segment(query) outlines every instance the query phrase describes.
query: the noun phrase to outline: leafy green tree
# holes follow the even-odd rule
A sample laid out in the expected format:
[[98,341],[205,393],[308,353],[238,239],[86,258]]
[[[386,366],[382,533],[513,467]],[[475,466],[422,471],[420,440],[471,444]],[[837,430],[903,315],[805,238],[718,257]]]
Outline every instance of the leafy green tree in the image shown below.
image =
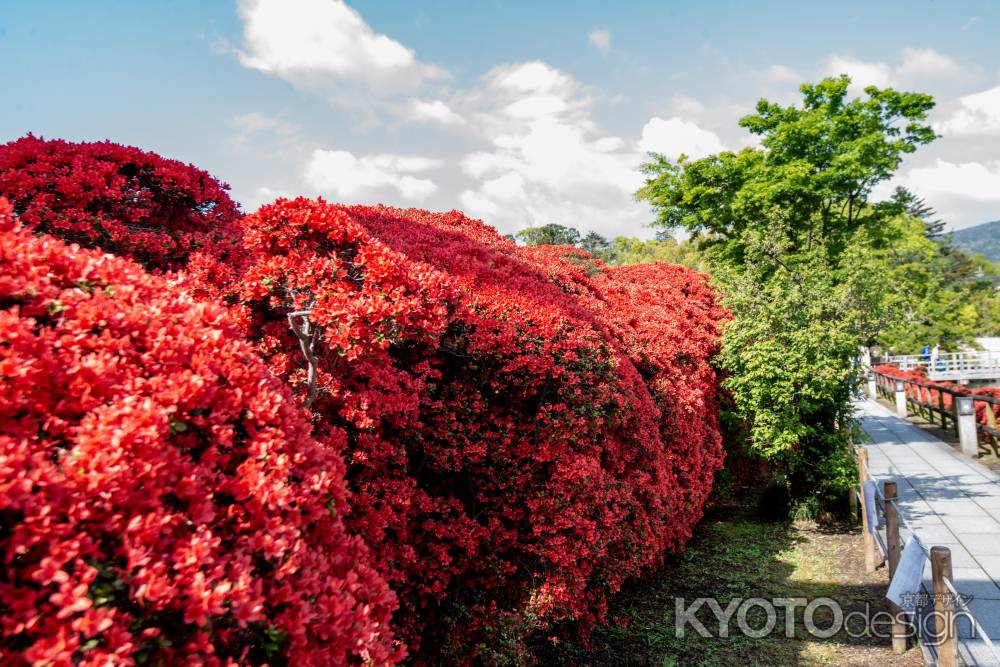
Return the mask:
[[851,474],[845,437],[851,420],[850,400],[858,346],[890,324],[873,317],[869,306],[892,299],[874,280],[868,285],[857,279],[855,262],[892,243],[885,224],[906,212],[897,201],[870,202],[872,188],[891,177],[905,155],[936,138],[925,117],[934,104],[930,95],[867,87],[864,98],[848,99],[849,76],[801,85],[802,104],[787,107],[761,99],[755,113],[740,119],[740,125],[759,137],[760,146],[698,159],[673,161],[656,154],[643,168],[648,180],[637,196],[650,202],[658,214],[657,224],[665,229],[682,228],[701,236],[715,280],[735,318],[726,330],[721,357],[738,416],[747,427],[750,450],[768,458],[803,507],[815,510],[837,499]]
[[941,239],[944,233],[945,221],[937,216],[937,211],[922,198],[903,187],[896,187],[893,196],[893,200],[904,208],[907,215],[919,219],[924,222],[926,228],[924,233],[927,238],[934,240]]
[[881,235],[892,235],[889,243],[877,245],[860,235],[844,262],[846,278],[858,294],[870,295],[871,301],[866,308],[875,324],[861,328],[862,344],[895,350],[900,353],[916,353],[925,345],[939,343],[946,349],[953,349],[979,334],[980,320],[977,295],[992,290],[989,281],[976,278],[977,266],[975,260],[949,245],[944,238],[933,239],[926,236],[926,221],[909,213],[885,222]]
[[618,236],[614,238],[606,249],[597,255],[609,264],[620,265],[656,262],[664,262],[682,265],[699,270],[706,270],[707,266],[701,254],[694,243],[688,242],[681,243],[668,236],[658,239],[644,240],[633,237]]
[[579,231],[574,228],[552,223],[536,227],[528,227],[515,233],[516,238],[528,246],[549,245],[557,245],[576,246],[581,240]]
[[593,255],[598,256],[608,248],[609,243],[606,238],[595,232],[591,231],[582,238],[579,242],[579,247]]

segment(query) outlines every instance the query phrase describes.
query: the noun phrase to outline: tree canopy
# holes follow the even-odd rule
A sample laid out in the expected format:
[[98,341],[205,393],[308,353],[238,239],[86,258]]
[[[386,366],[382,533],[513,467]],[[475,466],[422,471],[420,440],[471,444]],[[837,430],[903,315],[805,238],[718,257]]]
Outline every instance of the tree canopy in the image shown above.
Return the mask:
[[[849,98],[850,77],[842,76],[801,86],[802,103],[786,107],[763,99],[739,124],[759,139],[759,145],[691,161],[682,155],[676,162],[655,153],[643,167],[647,180],[636,196],[649,201],[658,215],[656,224],[665,230],[684,229],[703,238],[707,261],[734,317],[726,332],[721,358],[738,417],[745,425],[748,449],[772,460],[793,494],[814,510],[839,496],[850,475],[846,438],[858,346],[872,341],[902,320],[897,316],[905,301],[888,273],[894,246],[913,219],[901,200],[870,201],[874,187],[890,178],[905,156],[936,137],[926,118],[935,101],[925,94],[867,87],[863,98]],[[880,308],[893,306],[891,318],[880,317]],[[919,238],[926,241],[921,222]]]
[[577,229],[554,223],[550,223],[536,227],[528,227],[517,232],[514,236],[526,245],[530,246],[549,245],[561,245],[576,246],[581,240],[580,233]]

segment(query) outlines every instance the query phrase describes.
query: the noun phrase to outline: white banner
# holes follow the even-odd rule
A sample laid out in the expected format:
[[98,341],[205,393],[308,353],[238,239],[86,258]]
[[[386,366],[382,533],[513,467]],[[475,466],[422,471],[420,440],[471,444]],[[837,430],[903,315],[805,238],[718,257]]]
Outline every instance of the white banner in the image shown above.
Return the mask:
[[928,558],[927,551],[915,535],[905,545],[898,565],[890,584],[886,597],[905,611],[911,613],[916,610],[917,601],[920,597],[920,591],[923,579],[923,574]]

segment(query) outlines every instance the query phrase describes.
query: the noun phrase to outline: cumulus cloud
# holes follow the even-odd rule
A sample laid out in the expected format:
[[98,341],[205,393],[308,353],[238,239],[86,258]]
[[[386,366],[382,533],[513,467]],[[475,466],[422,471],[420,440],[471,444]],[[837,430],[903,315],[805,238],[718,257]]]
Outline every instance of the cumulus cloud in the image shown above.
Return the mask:
[[692,159],[696,159],[725,150],[721,139],[715,134],[698,126],[694,123],[677,117],[666,119],[654,117],[643,127],[638,146],[644,152],[660,153],[675,161],[682,154]]
[[416,99],[410,101],[409,119],[415,121],[427,121],[439,123],[443,125],[464,125],[466,122],[464,118],[451,109],[449,105],[441,100],[434,100],[428,101]]
[[970,162],[958,163],[947,161],[939,158],[931,165],[910,169],[901,179],[906,186],[925,196],[956,197],[987,201],[1000,201],[1000,161],[989,163]]
[[606,53],[611,49],[611,38],[610,33],[607,29],[601,28],[594,28],[589,34],[588,39],[590,44],[601,52]]
[[444,78],[448,74],[439,67],[419,61],[413,50],[385,35],[375,32],[356,11],[340,0],[239,0],[238,10],[244,25],[244,48],[238,54],[242,65],[282,78],[299,87],[320,88],[339,83],[360,84],[370,91],[383,92],[414,89],[430,80]]
[[931,49],[903,48],[901,63],[894,70],[894,78],[903,81],[915,81],[923,79],[937,79],[953,77],[962,77],[966,75],[965,69],[951,57]]
[[766,84],[774,84],[778,85],[785,84],[799,84],[804,80],[802,75],[796,69],[780,64],[776,64],[754,73],[758,80]]
[[[436,159],[392,153],[361,154],[302,142],[296,146],[304,186],[316,193],[351,201],[393,200],[453,205],[454,197],[468,211],[509,232],[528,225],[557,222],[607,234],[636,233],[653,217],[645,204],[635,202],[633,194],[643,181],[637,169],[647,150],[696,156],[721,149],[720,139],[674,112],[668,119],[653,118],[640,136],[620,137],[601,129],[593,118],[593,107],[601,96],[563,71],[541,61],[498,65],[483,75],[477,85],[450,91],[434,82],[448,77],[444,70],[419,60],[413,50],[388,36],[377,33],[342,0],[238,0],[244,27],[244,45],[238,55],[243,65],[281,78],[300,88],[329,93],[334,102],[350,104],[351,95],[374,114],[389,112],[407,121],[437,124],[446,128],[461,129],[463,141],[472,144],[453,169]],[[283,127],[278,119],[250,113],[236,122],[242,140],[255,133],[280,133]],[[610,51],[612,38],[606,29],[594,28],[589,37],[594,48]]]
[[498,66],[483,76],[483,88],[468,94],[462,102],[469,107],[464,116],[473,120],[475,130],[489,146],[470,153],[461,161],[462,172],[474,183],[460,194],[459,201],[464,209],[509,232],[527,226],[554,222],[609,235],[637,233],[652,217],[646,205],[634,201],[633,194],[643,182],[637,167],[645,158],[645,150],[655,150],[675,156],[682,152],[700,156],[723,147],[717,136],[679,118],[651,120],[642,138],[628,139],[605,132],[592,118],[597,97],[568,74],[545,63],[536,61]]
[[440,167],[440,161],[420,156],[377,154],[358,157],[348,151],[315,149],[306,166],[305,177],[307,184],[319,192],[354,201],[362,198],[389,201],[393,196],[393,190],[407,200],[422,201],[438,190],[437,185],[429,179],[414,176]]
[[932,162],[905,170],[893,180],[892,186],[902,185],[923,197],[934,207],[951,228],[961,228],[999,218],[1000,209],[1000,160],[979,162],[973,161],[953,161],[938,157]]
[[483,87],[465,97],[476,131],[488,147],[468,154],[461,162],[463,172],[475,183],[459,194],[462,207],[509,232],[528,225],[555,222],[609,234],[622,231],[623,227],[637,228],[644,210],[632,200],[631,193],[642,183],[636,171],[640,156],[622,139],[601,131],[590,115],[594,97],[571,76],[541,61],[496,66],[483,77]]
[[853,92],[858,93],[865,87],[872,85],[882,88],[915,85],[924,85],[929,82],[946,81],[968,78],[974,74],[963,67],[951,57],[931,49],[924,49],[907,47],[902,50],[899,61],[895,65],[879,61],[867,61],[849,56],[834,54],[826,59],[823,70],[824,75],[836,75],[845,73],[851,76]]
[[853,87],[859,90],[872,85],[882,88],[890,86],[892,79],[892,67],[886,63],[880,62],[869,62],[856,58],[834,54],[828,57],[825,64],[825,74],[830,75],[848,74],[851,78]]
[[953,134],[958,135],[977,135],[1000,134],[1000,85],[978,93],[961,97],[958,101],[958,108],[947,118],[936,126],[937,130],[945,135]]

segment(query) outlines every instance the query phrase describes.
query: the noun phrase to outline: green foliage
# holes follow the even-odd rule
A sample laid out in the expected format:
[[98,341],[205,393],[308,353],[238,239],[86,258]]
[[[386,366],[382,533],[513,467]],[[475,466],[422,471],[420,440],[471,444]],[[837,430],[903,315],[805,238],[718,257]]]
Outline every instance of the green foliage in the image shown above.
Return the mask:
[[619,265],[660,262],[677,264],[700,270],[707,270],[707,266],[702,255],[693,241],[678,242],[669,234],[661,232],[655,240],[644,240],[634,237],[618,236],[610,241],[593,230],[582,236],[576,228],[555,224],[548,224],[540,227],[529,227],[519,231],[515,235],[516,239],[529,246],[546,245],[561,245],[577,247],[588,252],[592,255],[608,264]]
[[576,246],[581,240],[579,231],[574,228],[552,223],[537,227],[528,227],[515,233],[515,237],[526,245],[530,246],[549,245],[559,245]]
[[889,276],[872,274],[875,261],[890,263],[892,241],[902,234],[891,221],[908,218],[904,201],[869,202],[872,188],[891,177],[905,155],[936,138],[925,119],[934,102],[930,96],[868,87],[864,99],[848,99],[849,77],[843,76],[801,86],[802,104],[786,107],[764,100],[739,124],[760,138],[760,146],[689,161],[684,157],[675,162],[655,153],[643,169],[649,178],[636,196],[650,201],[658,215],[657,224],[666,230],[680,228],[701,236],[715,280],[735,318],[726,331],[721,359],[738,416],[747,427],[749,449],[771,461],[797,501],[819,506],[835,498],[850,479],[846,441],[857,346],[877,338],[897,320],[880,315],[881,307],[905,308]]
[[904,187],[897,187],[893,195],[893,200],[904,208],[906,214],[911,217],[916,218],[924,222],[924,236],[929,239],[936,240],[941,239],[944,233],[945,221],[937,216],[936,210],[927,203],[923,198],[916,195]]
[[741,118],[740,125],[760,137],[761,148],[746,148],[738,153],[725,152],[692,162],[683,158],[675,163],[660,154],[642,166],[649,179],[637,195],[651,203],[658,213],[657,223],[664,228],[684,228],[714,236],[725,247],[730,263],[738,264],[749,244],[778,245],[784,254],[822,245],[835,255],[845,239],[862,224],[878,222],[901,208],[896,201],[872,206],[867,200],[874,186],[890,177],[906,154],[936,138],[930,126],[921,123],[934,103],[929,95],[866,88],[867,99],[846,100],[850,77],[843,76],[801,86],[804,105],[785,107],[762,99],[757,105],[757,113]]
[[721,268],[714,277],[725,286],[726,304],[738,316],[726,330],[721,360],[729,375],[727,386],[737,399],[737,404],[749,424],[753,450],[769,458],[777,458],[792,453],[802,443],[825,439],[835,431],[829,427],[844,415],[844,407],[850,395],[851,363],[857,352],[856,338],[849,317],[851,306],[840,294],[827,265],[820,257],[798,262],[794,273],[780,268],[764,283],[748,273]]
[[902,353],[917,353],[924,345],[939,343],[946,349],[953,349],[983,332],[984,326],[980,312],[993,294],[992,284],[987,276],[977,277],[986,264],[950,246],[945,238],[928,238],[926,221],[908,215],[901,215],[889,220],[878,230],[876,240],[870,230],[862,230],[844,255],[844,280],[856,298],[864,302],[860,324],[861,344],[889,349]]
[[599,256],[608,249],[609,243],[607,239],[595,232],[591,231],[581,239],[577,246],[595,256]]
[[992,294],[984,293],[978,293],[975,305],[978,317],[977,329],[980,334],[986,336],[1000,336],[1000,291],[994,290]]
[[655,262],[664,262],[686,266],[698,270],[707,270],[702,254],[698,251],[695,242],[679,242],[670,237],[651,240],[643,240],[633,237],[618,236],[614,238],[605,250],[597,255],[608,264],[621,265]]

